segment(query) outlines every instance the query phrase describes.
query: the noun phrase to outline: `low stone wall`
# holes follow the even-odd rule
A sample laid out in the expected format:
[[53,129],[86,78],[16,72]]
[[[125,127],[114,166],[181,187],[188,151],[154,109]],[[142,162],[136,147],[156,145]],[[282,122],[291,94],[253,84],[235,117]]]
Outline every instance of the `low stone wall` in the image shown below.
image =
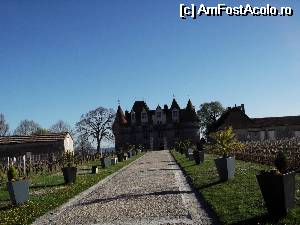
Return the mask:
[[274,160],[278,151],[283,151],[286,155],[288,159],[289,165],[289,169],[300,170],[300,138],[292,138],[290,139],[272,140],[253,142],[246,142],[246,147],[245,152],[235,153],[237,159],[265,164],[272,165],[274,164]]

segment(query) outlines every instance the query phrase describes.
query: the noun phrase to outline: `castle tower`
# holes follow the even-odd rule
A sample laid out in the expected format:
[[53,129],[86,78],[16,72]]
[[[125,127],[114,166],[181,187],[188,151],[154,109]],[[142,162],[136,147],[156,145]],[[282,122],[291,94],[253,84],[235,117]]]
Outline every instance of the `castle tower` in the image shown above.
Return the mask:
[[117,111],[115,119],[112,127],[114,136],[115,136],[115,148],[117,151],[120,150],[120,147],[124,146],[125,143],[124,136],[122,133],[123,129],[126,128],[126,127],[128,123],[122,109],[119,104]]
[[191,100],[189,99],[186,107],[185,114],[185,119],[184,117],[185,122],[198,122],[198,117],[194,107],[192,104]]

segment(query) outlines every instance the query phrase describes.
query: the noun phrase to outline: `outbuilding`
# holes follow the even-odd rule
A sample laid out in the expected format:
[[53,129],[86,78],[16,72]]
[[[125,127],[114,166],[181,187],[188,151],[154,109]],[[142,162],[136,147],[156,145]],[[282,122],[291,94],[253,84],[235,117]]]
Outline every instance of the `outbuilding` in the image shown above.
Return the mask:
[[9,159],[20,162],[24,160],[32,162],[43,160],[54,160],[60,157],[63,153],[67,152],[74,153],[74,145],[72,136],[67,132],[57,133],[40,134],[28,136],[10,136],[0,137],[0,158],[2,162],[8,162]]

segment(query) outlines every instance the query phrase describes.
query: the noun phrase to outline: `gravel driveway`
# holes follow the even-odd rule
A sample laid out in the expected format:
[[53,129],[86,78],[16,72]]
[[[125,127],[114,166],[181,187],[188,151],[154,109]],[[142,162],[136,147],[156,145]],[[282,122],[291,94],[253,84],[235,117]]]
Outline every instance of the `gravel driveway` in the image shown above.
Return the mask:
[[189,224],[214,224],[203,206],[198,201],[187,183],[181,171],[168,151],[163,151],[149,152],[125,168],[106,179],[100,182],[85,192],[79,195],[74,199],[57,209],[36,220],[34,224],[38,225],[43,224],[61,224],[65,225],[72,224],[97,224],[108,225],[117,224],[134,225],[159,224],[168,225],[174,224],[178,225]]

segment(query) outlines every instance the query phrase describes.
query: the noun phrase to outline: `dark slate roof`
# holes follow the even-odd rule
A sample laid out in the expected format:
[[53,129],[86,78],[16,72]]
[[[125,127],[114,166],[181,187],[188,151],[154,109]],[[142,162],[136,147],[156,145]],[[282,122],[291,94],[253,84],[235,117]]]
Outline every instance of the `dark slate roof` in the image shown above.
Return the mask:
[[300,125],[300,116],[286,116],[284,117],[276,117],[258,118],[252,118],[252,121],[259,127],[263,127],[280,126],[285,126]]
[[300,116],[295,116],[277,117],[255,118],[249,118],[244,112],[241,107],[234,107],[232,108],[228,108],[216,122],[211,126],[210,131],[216,131],[216,130],[231,126],[234,129],[260,128],[266,127],[279,126],[285,126],[300,125]]
[[[198,121],[198,117],[196,112],[190,100],[188,101],[186,109],[180,109],[180,108],[175,99],[173,99],[172,104],[170,108],[168,108],[168,105],[164,105],[162,109],[159,104],[156,109],[161,109],[166,115],[167,122],[170,123],[172,122],[172,109],[177,108],[179,111],[180,122],[194,122]],[[156,110],[150,110],[146,103],[143,101],[135,101],[134,105],[133,106],[131,110],[135,112],[136,124],[139,125],[141,124],[141,113],[144,108],[147,113],[148,117],[148,122],[149,124],[153,124],[152,116],[155,115]],[[131,122],[131,113],[125,110],[125,114],[123,118],[122,116],[122,121],[127,121],[127,125],[130,126]],[[121,115],[122,113],[118,113],[119,109],[118,107],[117,115],[117,118],[119,114]]]
[[234,129],[238,129],[249,128],[255,126],[254,122],[242,111],[240,107],[234,107],[232,108],[228,108],[221,116],[209,129],[209,130],[214,131],[225,128],[230,126]]
[[0,145],[15,144],[35,143],[46,142],[54,142],[63,141],[69,133],[68,132],[65,132],[61,133],[54,133],[42,134],[27,136],[10,136],[0,137]]
[[190,99],[189,100],[185,109],[186,110],[180,110],[181,115],[182,113],[181,117],[180,117],[183,122],[194,122],[199,121],[199,119],[195,110],[194,105],[193,107],[192,103]]
[[188,110],[194,110],[194,108],[190,99],[189,98],[186,108]]
[[116,117],[114,123],[114,124],[118,123],[119,125],[123,125],[127,124],[127,121],[122,109],[121,106],[118,106],[118,111],[117,109]]
[[140,113],[143,109],[144,107],[146,111],[149,111],[149,109],[147,105],[144,101],[135,101],[134,106],[133,104],[132,110],[136,113]]
[[130,112],[129,113],[126,109],[125,113],[125,117],[128,123],[132,122],[131,121],[131,117]]

